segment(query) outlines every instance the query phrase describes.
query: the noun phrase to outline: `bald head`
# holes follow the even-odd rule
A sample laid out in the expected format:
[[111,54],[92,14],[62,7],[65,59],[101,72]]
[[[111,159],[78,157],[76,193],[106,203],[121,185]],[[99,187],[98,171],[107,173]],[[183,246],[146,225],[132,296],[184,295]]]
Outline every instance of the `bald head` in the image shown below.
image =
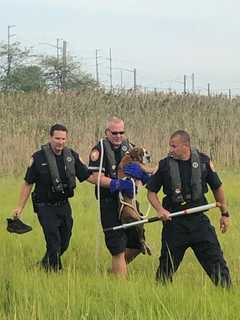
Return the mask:
[[188,160],[189,159],[191,154],[190,143],[190,137],[188,133],[186,131],[182,130],[178,130],[173,133],[170,138],[169,145],[170,149],[169,152],[172,157],[176,159],[184,160]]
[[186,131],[182,130],[178,130],[176,131],[171,135],[170,139],[172,139],[178,137],[179,137],[180,141],[185,145],[186,145],[190,147],[190,136]]

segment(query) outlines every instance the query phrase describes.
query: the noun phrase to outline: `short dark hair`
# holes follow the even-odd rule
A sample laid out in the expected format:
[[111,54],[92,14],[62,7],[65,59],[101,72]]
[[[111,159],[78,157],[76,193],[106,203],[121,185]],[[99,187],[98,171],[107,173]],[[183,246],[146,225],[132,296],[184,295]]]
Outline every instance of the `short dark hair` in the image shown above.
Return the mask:
[[50,136],[53,136],[54,135],[54,131],[63,131],[67,133],[68,133],[68,131],[66,127],[64,125],[60,124],[56,123],[58,124],[55,124],[51,127],[49,132]]
[[176,131],[171,135],[170,139],[172,139],[176,137],[176,136],[180,136],[181,139],[183,143],[190,146],[190,135],[184,130],[178,130]]

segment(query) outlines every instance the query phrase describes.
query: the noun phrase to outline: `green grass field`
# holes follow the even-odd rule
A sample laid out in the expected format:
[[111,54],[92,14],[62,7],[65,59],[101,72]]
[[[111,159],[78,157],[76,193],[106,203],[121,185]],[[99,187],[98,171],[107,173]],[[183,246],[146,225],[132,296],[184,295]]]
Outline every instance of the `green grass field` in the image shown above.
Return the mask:
[[[85,182],[78,186],[75,198],[71,200],[74,214],[74,226],[72,240],[68,250],[63,257],[64,271],[59,274],[47,274],[37,268],[36,263],[44,253],[45,244],[40,226],[29,202],[24,212],[23,220],[32,225],[33,231],[24,235],[11,234],[5,231],[6,226],[5,221],[16,204],[21,183],[21,179],[4,177],[0,179],[1,215],[1,228],[0,299],[0,319],[32,320],[79,319],[170,319],[187,320],[218,319],[240,319],[240,311],[239,298],[240,291],[239,274],[240,263],[239,242],[239,227],[240,219],[238,214],[239,202],[238,196],[240,188],[240,174],[231,170],[221,173],[224,184],[230,212],[232,216],[231,228],[225,235],[219,234],[219,213],[217,209],[211,210],[209,214],[212,222],[216,228],[225,256],[231,271],[233,282],[233,288],[229,290],[214,287],[210,280],[202,270],[189,249],[174,279],[174,283],[164,287],[155,283],[155,271],[157,267],[160,247],[160,240],[161,224],[157,223],[146,225],[147,239],[153,250],[153,257],[140,255],[129,267],[129,276],[127,280],[116,279],[107,273],[110,263],[110,257],[105,247],[101,228],[98,224],[98,207],[93,195],[93,186]],[[147,203],[144,188],[138,196],[141,200],[143,211],[147,211]],[[155,211],[151,210],[150,215],[154,215]]]

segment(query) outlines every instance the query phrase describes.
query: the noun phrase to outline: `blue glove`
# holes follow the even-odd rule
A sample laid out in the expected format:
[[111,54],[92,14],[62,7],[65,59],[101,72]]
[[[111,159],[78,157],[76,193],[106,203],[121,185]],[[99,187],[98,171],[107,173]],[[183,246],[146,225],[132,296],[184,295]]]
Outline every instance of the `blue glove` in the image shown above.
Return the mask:
[[140,166],[139,164],[135,163],[129,163],[124,166],[124,171],[125,175],[129,176],[138,180],[141,180],[143,184],[145,184],[149,181],[150,177],[150,175],[145,172]]
[[128,180],[114,179],[112,179],[110,183],[110,192],[113,193],[118,191],[122,192],[122,193],[127,195],[129,198],[133,198],[133,185],[132,181]]

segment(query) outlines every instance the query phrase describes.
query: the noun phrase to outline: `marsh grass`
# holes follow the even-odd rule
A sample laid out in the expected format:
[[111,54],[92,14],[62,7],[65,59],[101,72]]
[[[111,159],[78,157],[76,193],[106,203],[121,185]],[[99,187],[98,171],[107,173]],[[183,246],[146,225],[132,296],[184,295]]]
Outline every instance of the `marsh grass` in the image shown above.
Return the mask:
[[[44,253],[44,242],[42,233],[30,203],[26,207],[23,218],[25,222],[33,225],[33,231],[24,235],[18,235],[10,234],[5,231],[5,219],[10,213],[16,202],[21,180],[11,177],[0,178],[1,214],[1,227],[0,231],[1,247],[0,279],[0,320],[7,320],[13,319],[20,320],[105,319],[109,320],[136,319],[148,319],[200,320],[239,319],[240,308],[239,303],[239,268],[240,264],[239,245],[239,219],[238,191],[240,187],[240,174],[232,170],[221,172],[232,216],[231,228],[227,234],[223,235],[219,233],[219,213],[217,209],[208,212],[212,222],[215,226],[227,261],[231,270],[233,281],[233,289],[229,290],[214,287],[197,262],[191,251],[187,251],[186,255],[175,277],[173,283],[164,287],[155,283],[155,271],[157,267],[160,247],[160,240],[161,224],[157,223],[146,225],[147,238],[153,249],[153,257],[139,256],[129,267],[129,280],[116,279],[106,272],[110,265],[110,258],[105,247],[102,232],[98,239],[99,243],[98,260],[99,264],[96,273],[96,253],[97,205],[93,195],[93,186],[87,183],[79,185],[75,196],[71,201],[74,214],[74,227],[72,240],[69,248],[63,258],[64,270],[61,274],[47,274],[39,269],[36,263]],[[143,210],[147,209],[147,205],[144,188],[139,194]],[[155,215],[152,210],[149,215]]]

